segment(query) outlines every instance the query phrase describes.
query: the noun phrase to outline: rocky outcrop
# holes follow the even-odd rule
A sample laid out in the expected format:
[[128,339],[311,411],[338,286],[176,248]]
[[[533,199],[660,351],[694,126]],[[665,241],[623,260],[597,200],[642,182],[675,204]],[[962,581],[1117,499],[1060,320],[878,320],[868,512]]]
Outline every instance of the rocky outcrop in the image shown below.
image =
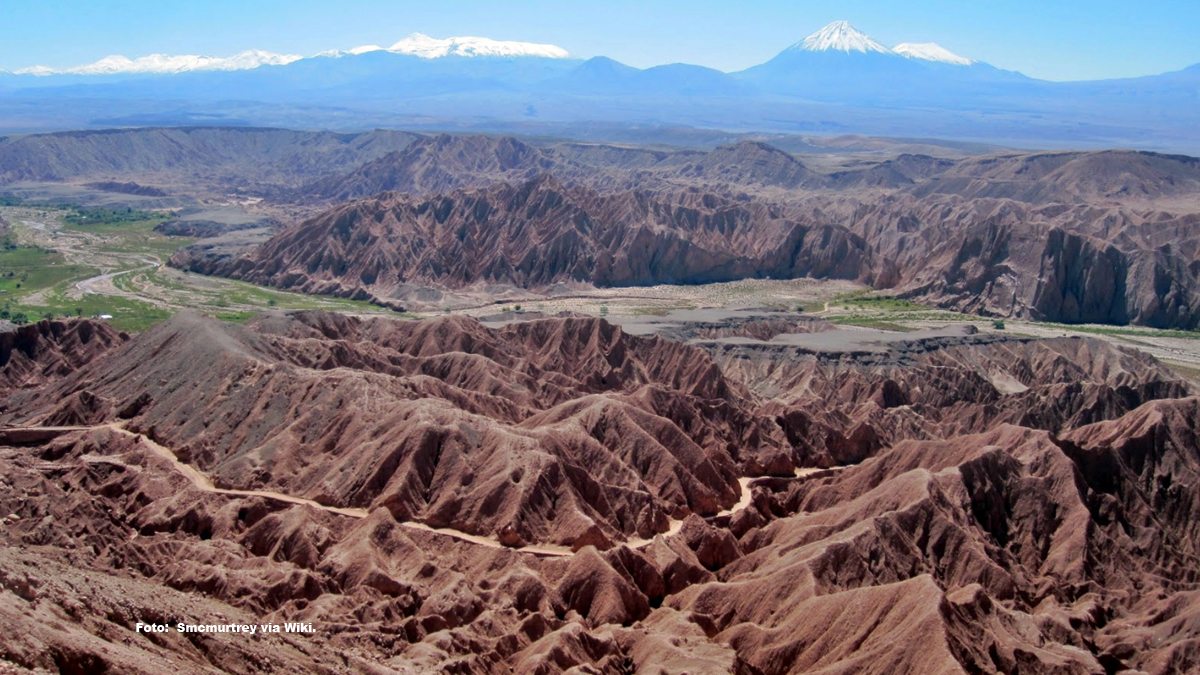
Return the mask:
[[1094,203],[1100,201],[1129,201],[1195,194],[1200,188],[1200,158],[1147,152],[1108,150],[1093,152],[1046,152],[1026,154],[1005,154],[997,156],[964,159],[950,166],[946,165],[916,190],[917,194],[954,194],[969,197],[1002,198],[1031,203]]
[[0,397],[14,389],[35,387],[71,373],[124,342],[128,336],[115,330],[106,322],[84,319],[80,320],[46,320],[0,330]]
[[774,418],[803,464],[836,465],[859,462],[900,440],[937,438],[984,431],[1002,422],[1058,432],[1121,415],[1148,401],[1185,396],[1192,390],[1187,381],[1141,353],[1120,349],[1100,340],[1076,338],[1036,340],[980,335],[897,342],[883,352],[816,352],[784,344],[703,343],[728,379],[739,381],[765,399],[757,413]]
[[305,186],[299,196],[310,199],[316,196],[336,203],[394,191],[412,194],[437,194],[467,187],[478,187],[497,182],[531,179],[537,175],[559,167],[561,160],[548,151],[511,137],[459,136],[442,134],[418,139],[406,147],[365,163],[348,174],[328,177]]
[[[1186,524],[1171,523],[1162,534],[1141,533],[1108,505],[1112,518],[1098,515],[1104,494],[1079,482],[1079,474],[1109,475],[1092,457],[1041,432],[1003,425],[986,434],[936,441],[899,443],[884,454],[824,479],[797,482],[765,508],[776,519],[741,539],[746,555],[721,573],[725,582],[694,585],[668,601],[675,610],[701,612],[717,620],[718,639],[729,641],[750,664],[766,672],[800,672],[819,667],[868,669],[882,657],[889,668],[909,672],[947,669],[1087,672],[1146,667],[1167,650],[1187,670],[1195,657],[1181,636],[1159,642],[1147,651],[1126,644],[1148,647],[1143,619],[1151,600],[1132,589],[1150,574],[1160,601],[1190,593],[1192,575],[1176,567],[1192,557]],[[1135,502],[1149,499],[1154,486],[1128,484],[1117,490]],[[922,650],[896,648],[909,630],[921,635]],[[1080,435],[1099,440],[1105,433],[1079,431]],[[1146,414],[1140,410],[1129,415],[1127,424]]]
[[1072,235],[1056,229],[1051,231],[1047,240],[1032,309],[1039,318],[1048,317],[1069,322],[1128,323],[1129,313],[1126,306],[1126,280],[1128,273],[1128,261],[1112,246],[1100,250],[1092,243],[1077,235]]
[[143,195],[162,191],[140,185],[129,179],[142,176],[159,185],[199,179],[240,188],[278,184],[288,185],[330,173],[349,170],[362,162],[402,148],[416,138],[413,134],[383,130],[354,134],[294,131],[282,129],[239,127],[176,127],[75,131],[0,138],[0,185],[20,181],[65,181],[91,179],[97,189]]
[[338,506],[385,508],[396,517],[493,537],[504,530],[527,542],[601,545],[663,531],[670,516],[714,513],[736,502],[741,468],[771,462],[781,442],[771,425],[749,418],[737,403],[744,390],[727,382],[703,351],[659,338],[634,337],[598,319],[548,319],[491,329],[461,317],[429,322],[363,321],[337,315],[303,314],[293,319],[267,319],[243,329],[184,314],[154,329],[86,373],[11,403],[10,418],[23,421],[45,416],[58,422],[123,420],[131,428],[148,431],[228,487],[277,490]]
[[927,303],[966,312],[1070,322],[1136,323],[1162,327],[1195,328],[1200,320],[1200,240],[1196,235],[1200,217],[1188,198],[1200,185],[1200,164],[1187,157],[1128,152],[1006,154],[953,160],[907,155],[828,174],[813,171],[799,159],[762,143],[744,142],[706,152],[671,152],[577,144],[533,144],[511,138],[441,135],[418,140],[341,178],[321,180],[302,193],[330,200],[358,199],[291,227],[242,259],[195,248],[173,260],[180,267],[312,292],[384,300],[400,286],[452,288],[494,283],[536,288],[564,281],[611,285],[705,282],[770,276],[856,279]]
[[641,192],[599,193],[585,188],[565,186],[544,175],[529,182],[451,193],[431,199],[414,200],[394,195],[352,203],[285,230],[246,257],[218,260],[182,251],[171,264],[198,271],[311,292],[349,296],[386,297],[402,285],[426,283],[458,288],[482,282],[532,287],[567,281],[589,282],[603,286],[714,282],[750,277],[790,278],[804,275],[857,279],[870,264],[866,242],[845,229],[825,224],[801,224],[768,205],[748,204],[705,193],[655,195]]
[[794,189],[826,186],[831,179],[811,169],[793,155],[764,143],[749,141],[718,147],[710,152],[653,150],[641,148],[569,143],[535,145],[517,138],[443,134],[417,139],[407,147],[366,163],[346,175],[328,177],[308,185],[296,195],[301,199],[317,198],[334,202],[357,199],[394,191],[414,195],[429,195],[505,182],[512,183],[528,180],[548,172],[562,180],[604,190],[626,190],[636,186],[645,189],[698,185],[714,188],[733,185],[747,187]]
[[[47,382],[8,394],[3,422],[54,424],[53,428],[0,435],[0,616],[17,629],[0,636],[3,658],[27,669],[158,671],[224,670],[538,672],[585,671],[792,672],[1187,672],[1200,667],[1196,614],[1200,467],[1200,404],[1186,384],[1146,357],[1088,339],[1037,340],[967,334],[897,342],[885,350],[831,353],[772,343],[677,342],[629,335],[599,319],[560,317],[489,327],[461,317],[409,322],[303,313],[263,316],[240,327],[182,314]],[[312,623],[314,633],[255,637],[138,633],[135,623]]]
[[858,211],[830,219],[869,241],[874,259],[881,261],[871,283],[924,302],[966,312],[1067,322],[1134,323],[1164,327],[1195,328],[1200,300],[1200,280],[1196,273],[1196,257],[1200,252],[1195,234],[1200,218],[1196,213],[1155,211],[1143,206],[1072,204],[1029,204],[1007,199],[957,197],[937,194],[917,198],[899,193],[862,206]]

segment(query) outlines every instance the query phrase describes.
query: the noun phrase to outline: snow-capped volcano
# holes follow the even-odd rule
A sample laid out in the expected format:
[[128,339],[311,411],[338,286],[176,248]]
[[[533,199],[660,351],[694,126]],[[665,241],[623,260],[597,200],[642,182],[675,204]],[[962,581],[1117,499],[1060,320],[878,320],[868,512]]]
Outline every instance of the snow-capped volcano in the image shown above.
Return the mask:
[[869,53],[898,56],[913,59],[959,65],[972,65],[973,60],[954,53],[935,43],[902,43],[891,49],[857,29],[847,21],[840,20],[832,22],[793,45],[786,51],[797,51],[820,52],[837,51],[847,53]]
[[793,45],[792,49],[799,49],[807,51],[832,51],[891,54],[891,50],[855,28],[846,20],[832,22],[808,36],[801,42]]
[[928,43],[904,43],[896,45],[892,51],[907,58],[946,63],[956,65],[973,65],[973,60],[954,53],[936,43],[930,42]]
[[969,60],[931,43],[903,43],[894,50],[856,29],[848,21],[835,21],[781,52],[768,61],[732,75],[764,90],[802,96],[810,100],[845,101],[875,105],[898,99],[931,101],[953,99],[964,86],[976,78],[1004,77],[985,65],[977,67]]

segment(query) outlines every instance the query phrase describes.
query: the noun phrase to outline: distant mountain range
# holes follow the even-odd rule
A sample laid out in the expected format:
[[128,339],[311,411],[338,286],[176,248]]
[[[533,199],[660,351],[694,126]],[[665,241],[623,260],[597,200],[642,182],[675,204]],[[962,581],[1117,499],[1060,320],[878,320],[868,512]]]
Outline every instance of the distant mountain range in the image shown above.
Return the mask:
[[416,34],[387,47],[369,45],[307,57],[252,50],[227,58],[188,55],[112,56],[88,65],[60,70],[37,67],[0,75],[0,129],[12,132],[88,127],[214,123],[359,129],[377,126],[494,130],[535,129],[540,125],[634,124],[798,133],[858,133],[887,136],[952,138],[1005,144],[1063,147],[1125,146],[1200,153],[1200,64],[1178,72],[1128,79],[1064,83],[1041,81],[959,55],[935,43],[902,43],[889,48],[839,20],[806,37],[764,63],[733,74],[694,65],[674,64],[638,69],[602,56],[580,61],[555,45],[501,41],[472,37],[438,39]]

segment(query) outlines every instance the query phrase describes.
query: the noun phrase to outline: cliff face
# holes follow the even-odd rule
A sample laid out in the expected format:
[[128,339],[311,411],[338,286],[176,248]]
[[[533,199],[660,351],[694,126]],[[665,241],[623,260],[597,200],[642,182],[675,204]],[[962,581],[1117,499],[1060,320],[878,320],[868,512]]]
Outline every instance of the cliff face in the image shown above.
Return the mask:
[[1130,273],[1127,258],[1112,246],[1102,248],[1078,236],[1055,229],[1050,232],[1043,253],[1038,285],[1035,289],[1031,311],[1034,316],[1070,322],[1127,323],[1130,315],[1127,305],[1127,280]]
[[832,218],[866,240],[878,271],[870,280],[876,287],[889,287],[908,297],[962,311],[1070,322],[1135,323],[1154,326],[1191,328],[1197,326],[1200,297],[1197,230],[1200,216],[1113,205],[1102,207],[1080,204],[1032,205],[1008,199],[951,197],[940,194],[916,199],[909,195],[897,195]]
[[964,311],[1072,322],[1132,323],[1189,329],[1200,325],[1200,168],[1192,158],[1129,152],[1015,154],[954,160],[909,155],[828,174],[814,171],[798,159],[761,143],[745,142],[705,152],[673,152],[565,144],[532,145],[510,138],[437,136],[420,140],[343,175],[323,179],[296,194],[302,200],[358,199],[285,229],[257,250],[233,259],[194,249],[175,257],[175,266],[312,292],[385,299],[400,285],[456,287],[495,283],[534,288],[568,280],[607,286],[705,282],[771,276],[858,279],[934,305]]
[[185,252],[174,263],[200,271],[315,292],[388,294],[397,284],[426,283],[453,287],[496,282],[532,287],[563,281],[582,281],[607,286],[713,282],[750,277],[821,276],[856,279],[869,264],[865,241],[840,227],[797,223],[770,205],[741,202],[709,193],[655,194],[640,192],[600,193],[586,188],[565,186],[547,176],[527,182],[459,192],[419,201],[393,195],[352,203],[284,231],[247,257],[220,260],[190,259]]
[[1077,323],[1137,324],[1156,327],[1194,329],[1200,325],[1200,267],[1167,244],[1154,249],[1123,250],[1116,244],[1055,228],[1048,233],[1038,273],[1038,282],[1022,313],[1036,319]]
[[105,322],[86,320],[45,320],[0,330],[0,398],[15,389],[36,387],[71,373],[103,355],[126,340],[128,336],[114,330]]

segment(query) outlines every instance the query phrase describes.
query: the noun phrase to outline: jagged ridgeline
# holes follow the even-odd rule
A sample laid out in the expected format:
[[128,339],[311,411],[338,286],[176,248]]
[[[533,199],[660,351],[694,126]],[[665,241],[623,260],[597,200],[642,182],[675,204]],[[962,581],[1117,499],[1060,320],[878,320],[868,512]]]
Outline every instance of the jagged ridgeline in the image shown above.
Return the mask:
[[[631,334],[598,318],[549,318],[489,327],[464,316],[418,321],[303,313],[260,317],[240,326],[184,313],[129,340],[93,321],[45,322],[0,334],[0,423],[3,480],[0,564],[11,591],[0,612],[18,631],[0,636],[6,659],[26,667],[137,670],[159,665],[266,662],[312,671],[342,653],[352,666],[548,673],[569,667],[770,672],[871,669],[868,660],[894,672],[1051,670],[1182,672],[1200,665],[1190,622],[1196,593],[1200,405],[1190,385],[1148,357],[1092,338],[1040,340],[997,334],[962,334],[897,341],[881,351],[816,351],[769,339],[778,331],[828,329],[779,321],[696,327],[710,339],[690,344]],[[137,622],[195,626],[312,626],[304,635],[255,638],[208,630],[198,648],[168,630],[160,640],[133,633]]]
[[1130,152],[999,154],[953,160],[908,154],[836,172],[814,171],[801,159],[762,143],[745,142],[704,152],[669,152],[573,144],[536,146],[511,138],[441,136],[418,140],[344,175],[317,180],[302,191],[308,198],[357,199],[290,226],[254,251],[237,255],[200,249],[181,252],[172,262],[182,268],[300,290],[403,304],[411,286],[454,288],[497,283],[532,288],[570,281],[606,286],[692,284],[750,278],[853,279],[916,300],[959,311],[1067,322],[1126,323],[1189,329],[1200,325],[1198,207],[1191,198],[1200,188],[1200,161],[1189,157]]
[[[116,54],[85,65],[2,69],[0,196],[0,671],[83,673],[735,673],[739,675],[943,673],[1170,674],[1200,671],[1200,158],[1196,97],[1200,68],[1100,82],[1045,82],[980,61],[960,42],[882,42],[839,20],[738,73],[680,63],[637,69],[601,55],[580,60],[555,44],[422,35],[306,56],[252,49],[230,56]],[[10,32],[66,29],[83,14],[56,12],[54,22],[7,21]],[[1146,62],[1168,57],[1167,32],[1144,31]],[[687,8],[690,32],[720,12]],[[1121,21],[1139,26],[1155,13],[1142,6]]]

